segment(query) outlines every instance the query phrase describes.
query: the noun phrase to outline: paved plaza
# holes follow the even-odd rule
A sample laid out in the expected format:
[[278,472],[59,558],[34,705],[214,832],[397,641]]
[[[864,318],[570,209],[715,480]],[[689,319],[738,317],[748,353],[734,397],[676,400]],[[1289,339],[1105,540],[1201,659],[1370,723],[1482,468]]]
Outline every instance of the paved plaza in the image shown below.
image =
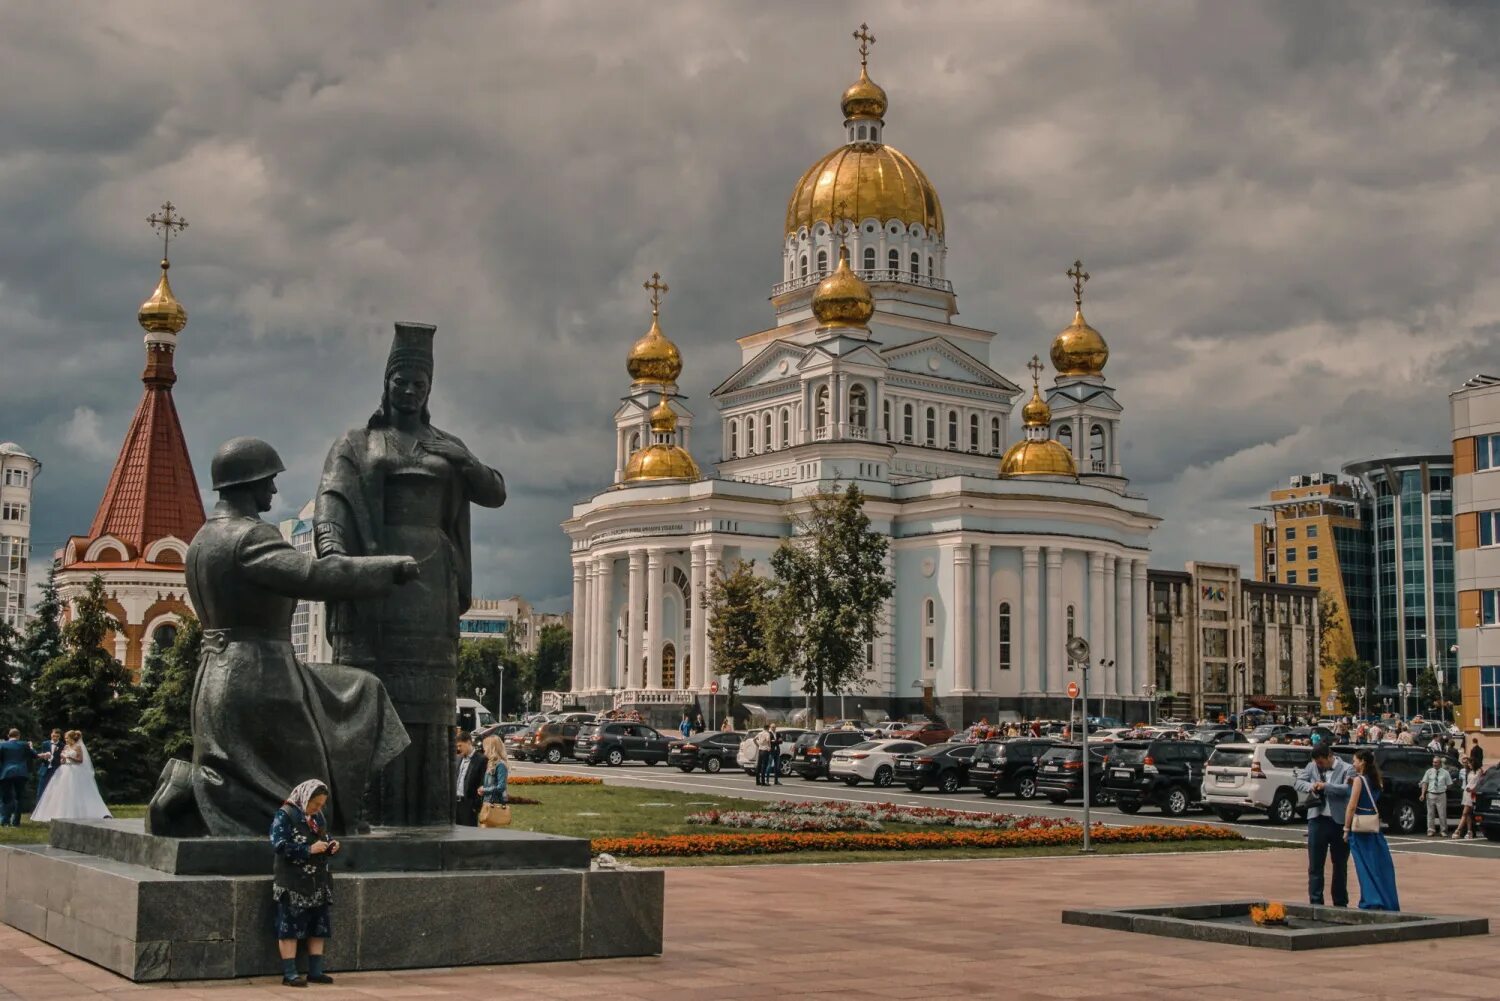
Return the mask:
[[[1256,1001],[1304,995],[1311,982],[1343,1001],[1420,996],[1424,1000],[1500,998],[1500,980],[1493,976],[1496,942],[1488,937],[1294,954],[1062,926],[1058,911],[1067,906],[1110,906],[1258,895],[1300,901],[1305,884],[1305,855],[1281,849],[1224,854],[672,869],[667,876],[666,952],[659,958],[342,975],[333,987],[291,991],[272,979],[135,985],[7,927],[0,927],[0,1000],[47,1001],[156,994],[221,1001],[287,995],[325,1001],[422,998],[626,999],[829,998],[1080,998]],[[1500,862],[1400,853],[1396,857],[1403,904],[1410,910],[1488,916],[1500,929],[1500,900],[1493,891]]]

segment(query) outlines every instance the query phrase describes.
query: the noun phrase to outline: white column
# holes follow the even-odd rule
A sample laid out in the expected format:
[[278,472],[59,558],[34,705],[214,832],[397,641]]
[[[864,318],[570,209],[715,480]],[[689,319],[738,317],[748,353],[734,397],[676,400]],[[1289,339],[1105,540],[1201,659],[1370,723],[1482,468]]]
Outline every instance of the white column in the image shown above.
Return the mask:
[[584,562],[575,558],[572,565],[573,594],[572,611],[574,634],[572,638],[570,690],[576,691],[581,690],[581,680],[585,658],[585,642],[584,625],[587,619],[586,608],[586,574]]
[[704,619],[705,610],[701,606],[705,583],[705,557],[702,547],[693,547],[691,551],[689,604],[691,621],[690,634],[688,643],[691,673],[690,679],[685,677],[683,687],[698,690],[706,689],[707,677],[705,672],[703,651],[705,638]]
[[600,557],[598,584],[599,595],[597,624],[598,632],[596,678],[596,688],[605,689],[615,686],[613,664],[616,640],[612,611],[613,557]]
[[837,371],[832,379],[831,393],[832,397],[831,406],[832,411],[831,418],[834,430],[830,436],[834,438],[845,438],[844,428],[848,420],[846,395],[847,389],[847,374],[841,371]]
[[1133,602],[1131,618],[1133,629],[1133,646],[1132,665],[1135,691],[1140,692],[1145,686],[1155,683],[1155,667],[1148,662],[1147,648],[1150,619],[1147,571],[1147,560],[1137,559],[1131,563]]
[[1034,692],[1047,694],[1063,690],[1063,677],[1067,667],[1065,648],[1066,640],[1066,610],[1063,592],[1063,577],[1062,570],[1064,549],[1050,545],[1045,549],[1047,606],[1046,611],[1046,648],[1043,660],[1029,670],[1037,672]]
[[953,692],[968,692],[973,690],[972,628],[971,620],[972,606],[972,548],[968,543],[953,548],[952,555],[954,578],[954,613],[952,617],[954,633],[954,667]]
[[1018,647],[1015,641],[1018,631],[1021,638],[1019,657],[1022,681],[1018,688],[1021,693],[1034,694],[1041,692],[1042,638],[1040,563],[1040,549],[1036,546],[1027,546],[1023,548],[1022,589],[1019,616],[1012,616],[1012,647],[1013,671]]
[[[1089,578],[1089,624],[1087,637],[1090,647],[1090,659],[1094,673],[1090,680],[1098,678],[1100,673],[1097,667],[1100,657],[1104,656],[1106,624],[1105,618],[1104,555],[1097,551],[1091,551],[1088,556]],[[1104,688],[1096,683],[1094,690],[1103,693]]]
[[1116,598],[1115,631],[1115,666],[1116,694],[1126,697],[1136,694],[1132,664],[1132,595],[1131,560],[1121,557],[1116,561],[1114,586]]
[[582,661],[579,675],[575,684],[575,691],[587,691],[592,689],[593,681],[595,619],[596,581],[595,565],[592,558],[587,558],[584,565],[585,579],[585,593],[584,604],[579,616],[579,633],[578,642],[582,649]]
[[649,549],[647,556],[647,625],[646,632],[647,654],[647,687],[660,689],[663,683],[662,660],[662,592],[663,552],[659,549]]
[[[706,685],[715,679],[715,668],[712,648],[707,635],[712,622],[710,610],[704,609],[703,665],[704,663],[703,683]],[[723,550],[721,546],[710,545],[705,548],[705,590],[709,587],[714,576],[721,568]]]
[[1116,591],[1116,556],[1106,555],[1104,559],[1104,596],[1103,609],[1104,617],[1103,648],[1095,652],[1094,660],[1097,665],[1101,657],[1111,664],[1097,675],[1098,689],[1101,694],[1118,695],[1118,689],[1115,670],[1117,662],[1116,652],[1117,616]]
[[991,548],[988,542],[980,542],[975,546],[975,635],[976,689],[987,692],[998,692],[995,655],[992,627],[996,613],[991,594]]
[[641,688],[645,686],[644,669],[645,592],[646,550],[637,549],[629,552],[628,587],[628,614],[627,635],[625,647],[627,662],[622,668],[622,674],[629,680],[622,683],[629,688]]

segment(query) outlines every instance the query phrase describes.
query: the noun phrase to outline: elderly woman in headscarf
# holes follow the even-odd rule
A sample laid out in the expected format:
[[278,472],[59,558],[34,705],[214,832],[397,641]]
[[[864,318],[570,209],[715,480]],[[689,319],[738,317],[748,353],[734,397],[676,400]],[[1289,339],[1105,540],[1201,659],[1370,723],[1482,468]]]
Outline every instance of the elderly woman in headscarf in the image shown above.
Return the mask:
[[[274,852],[273,887],[276,932],[283,971],[283,986],[306,987],[308,983],[329,984],[334,983],[324,970],[324,941],[331,933],[332,888],[328,860],[340,850],[340,842],[330,838],[323,808],[328,800],[328,788],[321,780],[311,779],[296,785],[274,816],[270,836]],[[308,972],[305,978],[299,975],[295,964],[299,941],[307,940]]]

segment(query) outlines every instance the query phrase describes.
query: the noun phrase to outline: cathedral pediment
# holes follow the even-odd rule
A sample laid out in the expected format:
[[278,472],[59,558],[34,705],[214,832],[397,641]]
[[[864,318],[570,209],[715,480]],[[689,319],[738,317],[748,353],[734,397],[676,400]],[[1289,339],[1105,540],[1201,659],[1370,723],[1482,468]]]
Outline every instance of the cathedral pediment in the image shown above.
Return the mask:
[[715,397],[756,386],[774,383],[795,377],[804,358],[810,351],[808,347],[782,342],[777,342],[769,346],[732,374],[710,393]]
[[953,382],[965,383],[1003,391],[1013,395],[1020,392],[1020,387],[977,359],[958,348],[942,337],[932,337],[921,341],[885,349],[879,352],[891,370]]
[[1046,397],[1048,404],[1056,410],[1085,406],[1092,409],[1118,413],[1124,409],[1115,401],[1112,388],[1101,384],[1082,382],[1070,382],[1061,385],[1057,385],[1048,390]]

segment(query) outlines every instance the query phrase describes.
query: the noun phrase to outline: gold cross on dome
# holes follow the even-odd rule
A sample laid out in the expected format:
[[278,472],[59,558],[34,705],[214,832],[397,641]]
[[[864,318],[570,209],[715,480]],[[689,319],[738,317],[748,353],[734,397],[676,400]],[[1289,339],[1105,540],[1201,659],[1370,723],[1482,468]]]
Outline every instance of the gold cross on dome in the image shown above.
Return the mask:
[[1044,367],[1040,362],[1039,356],[1034,354],[1032,359],[1026,366],[1031,372],[1033,376],[1034,385],[1039,384],[1039,379]]
[[155,232],[161,233],[163,237],[163,267],[168,267],[168,250],[170,241],[175,231],[179,233],[188,227],[188,221],[181,216],[176,214],[176,207],[169,200],[164,202],[159,211],[153,213],[147,217],[147,221]]
[[861,66],[866,67],[871,45],[876,42],[876,37],[869,33],[867,23],[861,23],[858,31],[852,33],[852,37],[860,41],[859,51],[861,56]]
[[659,315],[659,309],[662,298],[669,290],[669,286],[661,281],[660,272],[654,272],[650,281],[644,282],[643,287],[651,292],[651,303],[653,311],[653,316]]
[[1081,311],[1081,302],[1083,285],[1091,278],[1088,272],[1082,270],[1081,260],[1075,260],[1073,267],[1066,272],[1067,276],[1073,279],[1073,287],[1075,294],[1075,307]]

